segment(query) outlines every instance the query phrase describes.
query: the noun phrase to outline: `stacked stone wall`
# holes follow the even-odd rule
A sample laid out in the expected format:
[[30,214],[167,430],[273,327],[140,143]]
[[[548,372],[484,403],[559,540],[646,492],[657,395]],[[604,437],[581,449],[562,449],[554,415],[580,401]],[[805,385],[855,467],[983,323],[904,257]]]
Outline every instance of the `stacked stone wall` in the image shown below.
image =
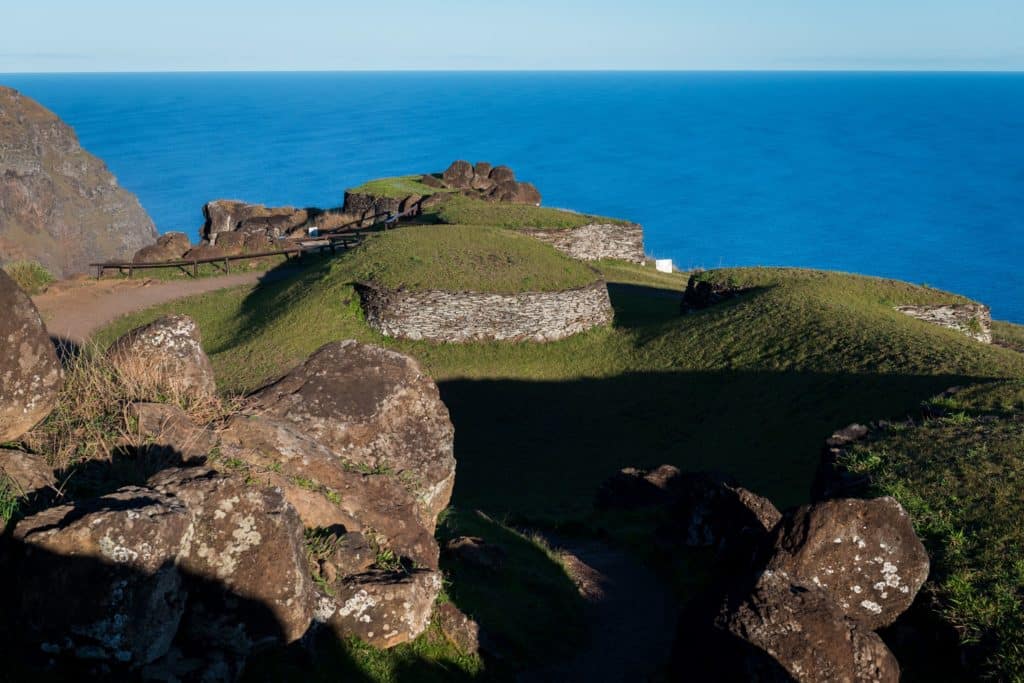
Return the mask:
[[550,244],[560,251],[574,258],[585,260],[616,259],[643,264],[645,258],[642,227],[637,224],[599,224],[595,223],[572,229],[530,229],[521,231],[535,238]]

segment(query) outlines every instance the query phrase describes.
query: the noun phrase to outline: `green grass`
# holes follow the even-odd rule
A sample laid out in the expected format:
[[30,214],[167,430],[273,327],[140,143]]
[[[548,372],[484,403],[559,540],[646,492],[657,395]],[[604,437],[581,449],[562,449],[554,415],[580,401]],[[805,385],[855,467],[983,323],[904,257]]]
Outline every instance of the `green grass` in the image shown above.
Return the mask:
[[582,286],[594,282],[599,276],[585,265],[558,252],[549,246],[528,237],[495,229],[458,226],[415,226],[389,231],[373,236],[360,248],[346,254],[337,260],[328,278],[334,282],[369,281],[391,288],[512,293],[531,291],[552,291]]
[[441,223],[484,226],[514,229],[519,228],[562,229],[574,228],[593,223],[602,223],[625,224],[623,220],[586,215],[559,209],[520,204],[492,202],[454,194],[436,209],[436,216]]
[[[807,270],[751,268],[708,272],[705,278],[729,280],[752,291],[714,308],[680,317],[679,296],[687,276],[616,262],[597,263],[609,282],[616,323],[555,343],[436,344],[387,339],[367,328],[352,286],[356,251],[344,258],[313,260],[296,276],[262,285],[216,292],[168,304],[120,320],[99,335],[102,343],[165,312],[186,312],[197,319],[224,392],[247,392],[300,362],[323,343],[350,337],[414,355],[437,382],[456,428],[457,479],[453,502],[459,510],[479,510],[520,524],[588,520],[598,484],[617,468],[671,463],[685,469],[718,471],[735,476],[743,485],[772,499],[781,508],[806,501],[823,440],[840,425],[915,414],[922,400],[952,385],[1024,378],[1024,356],[900,314],[893,305],[962,301],[960,296],[889,280]],[[449,593],[456,603],[514,641],[504,646],[525,662],[542,655],[534,649],[560,640],[511,611],[520,608],[506,577],[495,579],[449,565]],[[368,680],[444,679],[479,671],[434,641],[430,631],[416,643],[380,654],[350,643],[337,654]],[[378,242],[389,256],[408,248],[410,255],[438,253],[432,227],[387,233],[391,240],[417,239],[417,248]],[[442,524],[441,534],[486,532],[510,540],[501,529],[478,529],[483,519],[459,514]],[[700,588],[703,563],[694,557],[692,576],[675,583],[680,593]],[[557,624],[574,619],[571,599],[543,618]],[[555,562],[534,554],[539,566],[557,569]]]
[[1024,353],[1024,326],[1002,321],[992,321],[992,333],[994,342]]
[[850,470],[870,475],[872,484],[868,494],[894,495],[910,513],[932,559],[932,570],[925,590],[937,599],[943,617],[956,628],[965,646],[972,672],[996,680],[1024,680],[1024,523],[1024,393],[1024,381],[977,385],[953,396],[932,401],[945,411],[946,417],[929,419],[911,425],[898,424],[874,434],[869,441],[854,447],[842,463]]
[[367,194],[396,199],[402,199],[411,195],[427,196],[441,192],[451,192],[451,190],[435,188],[421,182],[422,174],[386,178],[371,180],[348,191],[355,193]]
[[55,281],[54,276],[42,265],[34,261],[20,260],[3,264],[3,270],[30,296],[41,293],[49,284]]

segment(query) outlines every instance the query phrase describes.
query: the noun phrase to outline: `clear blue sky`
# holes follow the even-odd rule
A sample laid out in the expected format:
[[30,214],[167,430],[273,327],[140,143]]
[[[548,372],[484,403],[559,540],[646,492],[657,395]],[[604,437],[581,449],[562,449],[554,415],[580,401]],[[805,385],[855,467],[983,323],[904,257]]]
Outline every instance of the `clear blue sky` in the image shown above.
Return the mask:
[[0,12],[0,72],[53,71],[450,69],[970,69],[1024,70],[1024,0],[561,0],[275,0],[175,0],[6,0]]

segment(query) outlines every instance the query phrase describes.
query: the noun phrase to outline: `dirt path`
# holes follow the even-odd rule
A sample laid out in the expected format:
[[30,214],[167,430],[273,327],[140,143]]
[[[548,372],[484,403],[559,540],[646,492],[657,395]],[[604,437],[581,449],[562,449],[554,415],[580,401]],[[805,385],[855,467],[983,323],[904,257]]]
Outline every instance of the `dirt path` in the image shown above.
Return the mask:
[[544,669],[525,673],[519,677],[519,683],[566,681],[641,682],[654,678],[668,663],[675,634],[677,611],[669,590],[654,573],[629,554],[593,540],[548,537],[551,546],[562,551],[570,574],[588,603],[591,631],[589,643],[572,659]]
[[240,285],[255,284],[265,277],[278,278],[278,271],[269,276],[264,270],[207,278],[165,281],[153,280],[88,280],[66,281],[55,284],[42,294],[33,297],[51,335],[78,344],[85,342],[95,331],[121,316],[176,299]]

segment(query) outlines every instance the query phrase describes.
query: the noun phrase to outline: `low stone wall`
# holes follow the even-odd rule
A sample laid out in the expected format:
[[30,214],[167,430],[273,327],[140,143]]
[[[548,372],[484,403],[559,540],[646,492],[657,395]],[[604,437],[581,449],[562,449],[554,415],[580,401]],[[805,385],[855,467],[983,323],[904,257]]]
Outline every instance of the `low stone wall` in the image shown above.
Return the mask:
[[978,341],[985,343],[992,343],[991,324],[991,316],[989,307],[978,303],[907,306],[897,306],[896,310],[915,318],[958,331]]
[[643,228],[637,224],[589,224],[578,228],[568,229],[535,229],[521,230],[526,234],[550,244],[560,251],[574,258],[582,260],[617,259],[643,264],[645,257],[643,242]]
[[390,290],[367,282],[356,285],[367,321],[375,330],[394,338],[443,342],[498,341],[526,341],[545,342],[558,340],[610,322],[613,315],[605,281],[599,281],[585,287],[553,292],[531,292],[511,294],[469,292]]

